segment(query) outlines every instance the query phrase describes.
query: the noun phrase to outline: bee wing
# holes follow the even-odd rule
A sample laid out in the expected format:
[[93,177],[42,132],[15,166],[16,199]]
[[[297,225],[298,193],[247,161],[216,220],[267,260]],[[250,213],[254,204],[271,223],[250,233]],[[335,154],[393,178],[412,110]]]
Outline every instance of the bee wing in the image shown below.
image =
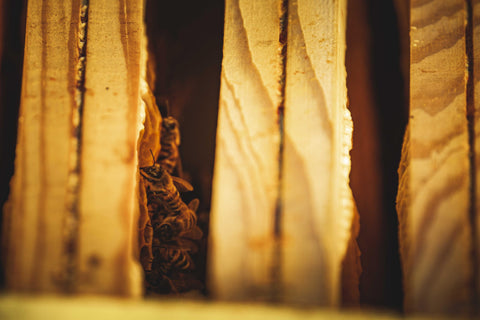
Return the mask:
[[185,251],[190,253],[193,254],[197,253],[199,248],[195,241],[194,241],[191,239],[186,238],[182,237],[183,238],[179,238],[177,242],[178,248],[180,248]]
[[199,199],[194,199],[188,204],[188,208],[194,212],[198,209],[199,203]]
[[203,237],[203,233],[199,227],[197,226],[186,232],[181,235],[182,237],[194,240],[198,240],[202,238]]
[[193,187],[190,183],[185,180],[178,177],[176,177],[172,176],[173,183],[174,183],[178,190],[178,191],[183,192],[193,191]]

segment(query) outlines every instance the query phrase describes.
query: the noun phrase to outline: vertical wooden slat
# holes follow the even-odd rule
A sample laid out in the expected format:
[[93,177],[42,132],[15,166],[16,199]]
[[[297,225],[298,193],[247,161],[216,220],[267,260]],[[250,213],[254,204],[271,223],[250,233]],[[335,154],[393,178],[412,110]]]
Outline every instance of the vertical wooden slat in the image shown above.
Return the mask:
[[4,228],[7,288],[15,290],[28,291],[139,295],[142,289],[140,267],[135,261],[133,245],[137,242],[133,233],[137,228],[135,218],[138,213],[137,190],[137,147],[143,108],[140,89],[141,68],[145,68],[145,58],[141,61],[140,55],[143,33],[143,0],[120,1],[82,0],[62,1],[29,1],[22,95],[14,176],[9,200],[5,207]]
[[57,279],[61,277],[63,246],[50,244],[61,244],[63,240],[62,230],[65,217],[65,200],[70,152],[69,147],[71,107],[73,95],[75,43],[72,38],[72,28],[77,28],[78,10],[73,5],[74,1],[58,2],[50,1],[29,1],[28,6],[21,106],[20,112],[15,165],[15,175],[11,183],[11,192],[9,200],[5,207],[4,228],[7,287],[14,290],[39,290],[50,292],[59,290]]
[[471,228],[476,228],[473,233],[476,239],[473,239],[474,243],[473,252],[476,262],[475,266],[477,270],[474,270],[477,283],[475,284],[476,294],[475,293],[476,301],[473,302],[477,305],[476,313],[480,312],[480,1],[472,1],[472,20],[470,21],[472,24],[472,36],[473,46],[472,50],[473,66],[473,97],[474,119],[473,117],[474,133],[473,142],[475,143],[474,148],[475,148],[474,153],[475,177],[476,189],[475,212],[474,223],[477,223]]
[[280,74],[279,45],[279,0],[258,1],[236,0],[227,0],[225,12],[224,50],[223,58],[215,166],[213,186],[210,237],[210,275],[208,281],[214,296],[225,299],[255,299],[269,298],[271,287],[271,273],[273,254],[273,231],[275,208],[278,192],[278,158],[280,135],[277,119],[278,94]]
[[412,312],[446,312],[453,313],[466,312],[470,308],[472,271],[470,227],[469,223],[470,197],[469,145],[466,103],[467,65],[465,35],[467,17],[466,2],[462,0],[449,0],[427,1],[413,0],[411,4],[410,47],[411,62],[410,71],[410,113],[409,130],[406,135],[400,171],[400,182],[397,206],[399,212],[401,253],[404,272],[405,310]]
[[141,286],[138,265],[133,263],[132,232],[137,227],[133,220],[134,214],[138,205],[136,198],[137,142],[137,114],[140,102],[139,82],[140,70],[140,49],[143,32],[143,1],[137,0],[111,1],[105,0],[91,0],[88,9],[88,24],[84,107],[82,123],[80,191],[79,216],[78,263],[80,283],[78,285],[79,292],[93,293],[139,294]]
[[[265,299],[290,303],[333,305],[339,305],[341,265],[349,238],[353,212],[353,203],[348,183],[352,123],[346,106],[345,69],[344,65],[346,8],[346,1],[284,1],[254,2],[226,1],[224,54],[218,128],[210,238],[210,284],[214,294],[220,298],[250,300]],[[286,40],[287,51],[281,53]]]
[[282,276],[284,299],[290,302],[329,305],[339,305],[341,264],[350,235],[350,228],[353,215],[353,203],[348,183],[352,125],[346,105],[345,66],[345,41],[346,1],[330,1],[290,0],[289,5],[289,18],[285,117],[283,182],[282,205],[283,217]]

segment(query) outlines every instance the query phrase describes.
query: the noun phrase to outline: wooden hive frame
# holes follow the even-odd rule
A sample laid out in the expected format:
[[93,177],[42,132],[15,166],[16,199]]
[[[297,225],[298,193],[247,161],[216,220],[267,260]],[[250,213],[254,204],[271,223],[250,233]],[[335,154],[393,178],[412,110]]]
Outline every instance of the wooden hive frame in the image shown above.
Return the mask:
[[[143,121],[157,117],[149,108],[154,102],[149,96],[146,81],[146,48],[143,23],[143,1],[108,2],[81,0],[59,4],[53,1],[28,2],[22,97],[15,173],[9,200],[5,206],[4,227],[7,287],[15,291],[106,293],[136,296],[141,292],[140,270],[135,262],[135,221],[139,215],[137,195],[138,166],[144,166],[150,149],[155,154],[155,123],[141,127]],[[218,245],[233,243],[217,232],[228,231],[227,224],[216,223],[225,213],[232,214],[227,206],[240,208],[241,197],[222,208],[220,201],[231,197],[216,193],[229,187],[233,180],[224,180],[223,147],[222,138],[230,139],[224,118],[226,110],[221,104],[228,99],[228,72],[238,72],[245,61],[241,54],[245,39],[234,31],[245,20],[247,37],[253,39],[251,53],[246,52],[245,59],[251,54],[271,97],[262,101],[261,84],[249,84],[250,74],[246,73],[245,91],[237,98],[250,97],[251,101],[239,106],[241,118],[245,116],[253,141],[238,141],[241,145],[253,144],[254,149],[241,160],[240,150],[234,151],[239,162],[233,170],[244,168],[249,158],[260,152],[264,155],[257,164],[265,177],[257,176],[257,169],[253,169],[250,182],[266,184],[267,195],[252,185],[249,189],[255,199],[246,210],[257,217],[247,226],[271,231],[255,233],[237,243],[265,241],[267,250],[256,258],[249,258],[248,250],[238,256],[241,260],[250,261],[267,271],[283,264],[284,272],[272,280],[265,272],[247,272],[243,282],[273,280],[273,287],[284,287],[285,296],[273,300],[328,305],[339,305],[341,264],[347,245],[353,212],[351,194],[348,188],[348,153],[351,143],[351,124],[346,107],[345,71],[344,67],[346,2],[329,2],[322,4],[273,1],[255,9],[243,1],[227,1],[222,90],[214,193],[211,247],[213,251],[210,276],[214,289],[233,280],[232,275],[217,281],[222,273],[215,264],[228,257],[216,249]],[[310,177],[322,162],[324,167],[320,172],[333,170],[333,178],[320,179],[312,185],[306,181],[302,191],[325,196],[310,209],[299,207],[297,177]],[[304,214],[318,227],[327,226],[302,240],[301,229],[290,230]],[[257,58],[256,46],[268,24],[273,37]],[[301,46],[297,41],[304,41],[312,61],[295,62]],[[324,26],[331,41],[319,47],[312,41]],[[299,150],[306,172],[296,172],[299,163],[289,156],[301,146],[307,147],[304,151]],[[299,250],[309,243],[313,246],[306,254],[314,260],[297,263]],[[302,25],[321,15],[324,8],[328,8],[323,22],[306,29]],[[297,135],[308,121],[312,130],[317,122],[324,124],[316,134],[310,131]],[[271,15],[271,24],[253,21],[260,11]],[[321,72],[317,68],[326,69],[331,76],[312,82],[311,77]],[[305,110],[290,114],[299,97],[304,99]],[[316,116],[295,120],[296,115],[315,113],[318,108],[324,111]],[[235,60],[241,65],[230,69],[229,62]],[[319,232],[323,240],[318,243],[314,234]],[[311,138],[325,136],[324,143]],[[314,252],[319,250],[325,254],[316,258]],[[238,296],[243,289],[236,288],[233,296]],[[323,144],[327,150],[318,149],[318,143]],[[305,97],[302,88],[310,88]],[[256,135],[262,144],[256,147]],[[328,237],[325,230],[335,230]],[[241,76],[232,83],[245,80]],[[264,103],[272,98],[271,105]]]
[[137,159],[138,113],[140,101],[141,47],[143,32],[143,10],[141,2],[130,1],[119,3],[76,1],[60,3],[52,1],[29,1],[27,12],[26,40],[15,176],[12,181],[10,198],[5,207],[3,236],[6,244],[6,271],[8,288],[19,291],[64,292],[89,292],[134,295],[140,294],[140,272],[133,259],[133,225],[138,206],[135,188]]
[[478,255],[478,154],[478,121],[477,76],[478,58],[478,3],[474,1],[434,1],[427,3],[412,0],[410,16],[410,116],[408,129],[406,133],[399,174],[400,180],[397,203],[400,225],[401,254],[404,273],[405,309],[410,312],[461,314],[478,314]]
[[[250,300],[339,307],[347,294],[353,303],[358,303],[358,252],[355,241],[358,231],[355,207],[349,187],[349,155],[352,125],[346,105],[345,45],[346,1],[268,0],[260,3],[237,0],[225,1],[225,33],[209,246],[207,287],[214,298],[222,300],[246,301]],[[142,293],[142,274],[138,261],[137,232],[142,236],[143,224],[137,231],[137,220],[146,214],[140,206],[138,167],[151,162],[150,153],[158,154],[159,115],[147,78],[147,53],[143,18],[144,2],[131,0],[115,2],[93,0],[45,1],[28,2],[23,80],[15,168],[10,197],[5,206],[2,235],[5,247],[6,287],[13,292],[25,292],[98,294],[137,297]],[[407,311],[459,314],[475,313],[478,295],[478,245],[476,141],[477,122],[478,6],[476,2],[451,0],[447,3],[412,1],[411,15],[410,120],[400,172],[398,205],[406,307]],[[423,221],[432,215],[448,217],[426,226],[451,233],[450,249],[430,230],[422,237]],[[35,300],[15,300],[2,299],[2,308],[25,303],[37,309]],[[444,185],[456,187],[451,196],[438,198]],[[451,125],[432,130],[428,123],[447,123]],[[436,38],[439,29],[456,31]],[[441,90],[439,83],[453,87],[458,91]],[[446,252],[445,266],[439,265],[439,257]],[[440,199],[434,209],[423,204]],[[436,290],[426,289],[433,280]]]
[[[264,1],[261,5],[240,1],[227,1],[223,64],[213,192],[210,255],[212,290],[215,295],[223,299],[243,300],[253,296],[266,300],[338,306],[340,298],[342,260],[345,255],[354,211],[352,197],[348,186],[349,160],[348,154],[351,144],[351,121],[346,105],[345,69],[344,65],[345,41],[346,3],[341,1],[329,1],[321,3],[294,1]],[[323,39],[316,39],[322,33]]]

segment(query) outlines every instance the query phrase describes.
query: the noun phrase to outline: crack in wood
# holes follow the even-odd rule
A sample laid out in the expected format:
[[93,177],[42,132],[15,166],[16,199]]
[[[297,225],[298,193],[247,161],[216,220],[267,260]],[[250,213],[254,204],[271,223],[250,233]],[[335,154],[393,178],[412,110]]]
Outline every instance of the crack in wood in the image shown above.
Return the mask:
[[279,35],[280,66],[281,70],[279,80],[280,94],[280,98],[277,110],[280,142],[279,140],[278,167],[278,176],[277,197],[275,206],[274,227],[274,239],[275,243],[273,251],[273,256],[271,273],[272,293],[272,298],[275,302],[279,301],[282,294],[281,281],[282,272],[281,268],[282,262],[282,247],[281,243],[282,235],[282,208],[281,204],[282,184],[283,177],[282,172],[283,165],[284,143],[285,138],[284,125],[286,81],[287,50],[288,34],[288,0],[281,0],[280,5],[280,21],[279,26],[280,30]]
[[74,291],[78,270],[77,251],[78,247],[79,227],[79,196],[81,181],[80,181],[82,137],[82,122],[84,105],[85,85],[86,54],[87,42],[89,0],[81,0],[80,4],[79,13],[80,17],[78,26],[77,41],[77,63],[75,67],[75,90],[74,95],[75,105],[72,111],[72,115],[71,160],[68,180],[69,194],[67,201],[67,208],[68,208],[65,226],[65,238],[64,250],[66,258],[65,274],[62,285],[65,292],[70,293]]

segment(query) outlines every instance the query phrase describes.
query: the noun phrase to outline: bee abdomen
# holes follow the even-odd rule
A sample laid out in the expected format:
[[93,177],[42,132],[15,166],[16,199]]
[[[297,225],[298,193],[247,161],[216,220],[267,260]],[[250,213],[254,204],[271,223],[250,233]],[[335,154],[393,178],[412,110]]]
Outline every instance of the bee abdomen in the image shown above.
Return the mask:
[[172,173],[174,170],[177,164],[178,158],[178,150],[176,144],[175,146],[173,141],[161,147],[162,148],[159,157],[159,161],[162,167],[166,168],[165,169],[168,173]]
[[191,260],[190,256],[187,251],[178,249],[173,249],[170,253],[170,260],[175,268],[177,269],[184,270],[188,269],[191,265]]
[[161,165],[168,173],[172,173],[176,166],[179,156],[178,147],[180,144],[180,134],[179,127],[178,123],[176,119],[172,117],[167,117],[162,120],[161,145],[161,150],[159,156],[159,161]]
[[182,213],[178,215],[174,216],[170,216],[164,219],[163,224],[174,225],[174,234],[175,236],[182,232],[187,232],[191,230],[196,226],[197,218],[195,213],[191,210],[187,209],[187,210],[182,211]]
[[176,219],[183,225],[183,231],[188,231],[192,229],[196,224],[197,220],[196,214],[192,211],[190,210],[186,210],[182,215]]

